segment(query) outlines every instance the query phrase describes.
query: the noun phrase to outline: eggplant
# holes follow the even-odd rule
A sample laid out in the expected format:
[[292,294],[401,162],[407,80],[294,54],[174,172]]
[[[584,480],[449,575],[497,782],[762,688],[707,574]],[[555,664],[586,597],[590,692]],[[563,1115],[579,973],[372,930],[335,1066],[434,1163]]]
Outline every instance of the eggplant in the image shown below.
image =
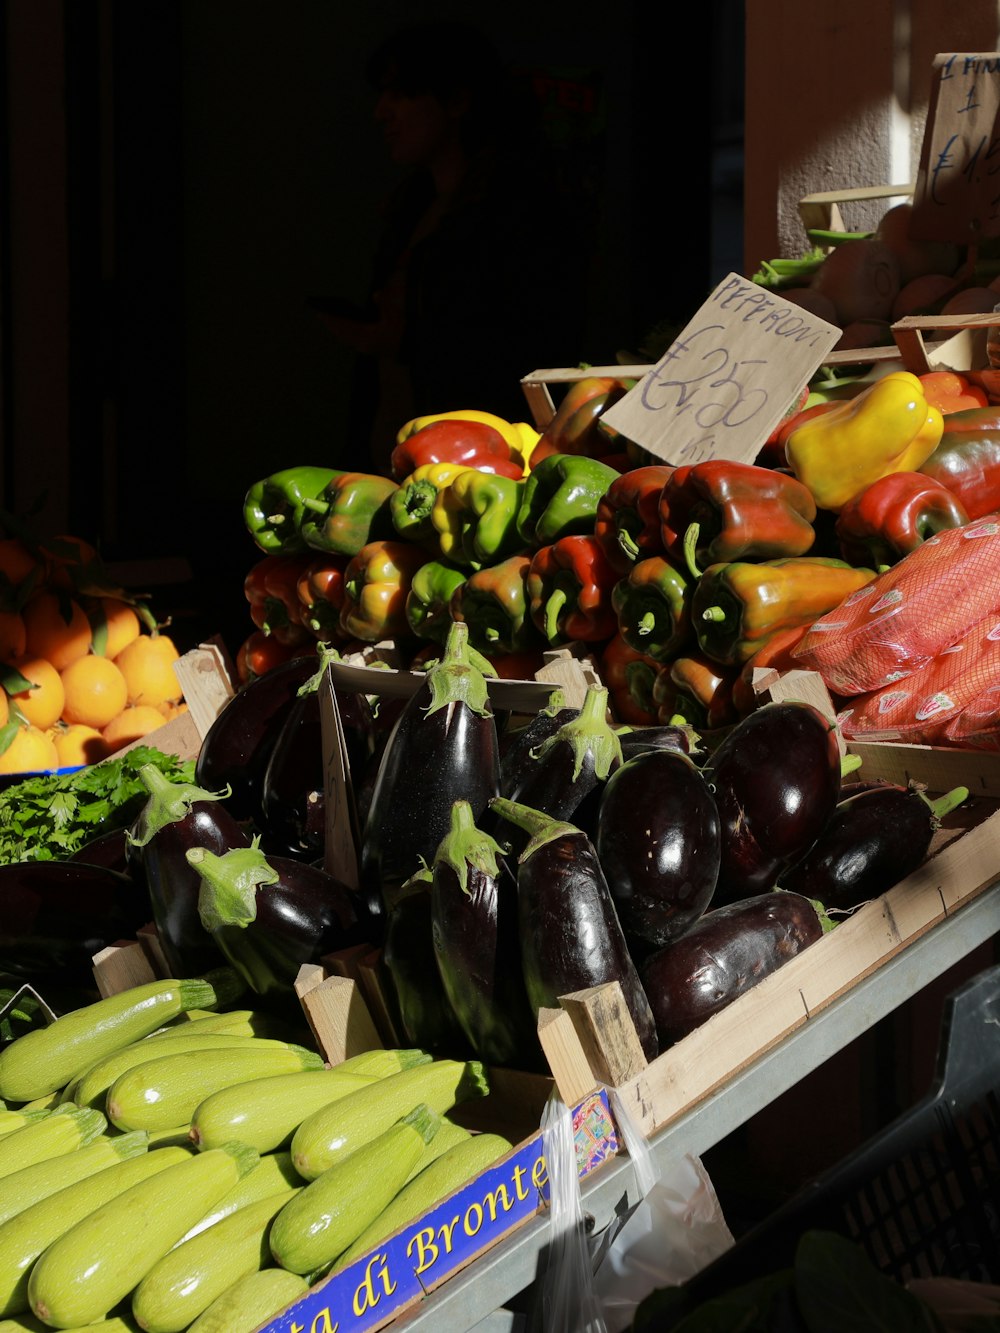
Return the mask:
[[[308,860],[323,858],[325,843],[325,768],[322,735],[320,686],[330,661],[339,659],[337,650],[321,650],[318,668],[299,689],[272,744],[261,780],[258,821],[265,850]],[[374,723],[370,704],[365,694],[334,690],[345,742],[344,762],[353,786],[358,782],[374,749]]]
[[150,902],[144,890],[126,873],[77,861],[35,860],[0,864],[0,970],[28,982],[49,998],[53,987],[91,992],[95,990],[92,963],[94,954],[122,939],[134,939],[139,928],[150,921]]
[[524,985],[519,937],[517,883],[496,840],[476,828],[468,802],[458,801],[453,805],[451,828],[436,852],[431,873],[432,934],[437,970],[448,999],[474,1055],[488,1064],[542,1071],[544,1061],[535,1020]]
[[509,797],[515,792],[533,764],[532,752],[565,724],[579,717],[579,708],[567,706],[561,689],[556,688],[552,692],[545,707],[541,708],[528,723],[501,739],[500,794]]
[[658,1037],[663,1050],[679,1041],[820,938],[825,927],[818,909],[808,898],[795,893],[773,890],[709,910],[680,937],[641,961],[640,975],[654,1015]]
[[524,982],[535,1021],[541,1008],[558,1008],[559,996],[618,980],[643,1053],[651,1061],[659,1053],[654,1017],[623,932],[611,893],[593,844],[585,831],[518,802],[496,797],[491,806],[506,821],[530,834],[517,866],[518,921]]
[[474,1052],[453,1007],[438,968],[433,935],[432,889],[430,869],[424,866],[394,895],[389,906],[381,959],[389,978],[396,1016],[405,1039],[412,1046],[428,1051],[437,1058],[469,1059]]
[[820,835],[803,857],[781,875],[780,887],[820,901],[828,909],[849,910],[886,892],[922,864],[928,853],[932,839],[944,816],[968,798],[968,788],[957,787],[933,801],[915,787],[884,783],[852,794],[838,804]]
[[[524,776],[509,792],[502,793],[505,798],[548,815],[557,820],[571,822],[590,836],[593,832],[598,807],[606,779],[622,762],[621,740],[607,720],[608,690],[602,686],[589,686],[578,714],[528,753]],[[524,850],[530,835],[515,823],[505,823],[498,814],[496,804],[483,827],[516,857]]]
[[763,705],[736,724],[703,766],[719,810],[723,850],[713,908],[773,889],[781,872],[803,853],[820,833],[836,806],[841,784],[841,760],[835,724],[813,705],[798,701],[779,701]]
[[639,753],[654,749],[664,749],[694,756],[700,752],[700,736],[692,727],[684,723],[665,724],[621,728],[618,732],[624,761]]
[[721,859],[721,825],[717,806],[704,774],[687,754],[660,748],[637,753],[611,774],[602,794],[596,822],[594,844],[633,957],[668,944],[698,919],[708,907],[716,887]]
[[217,792],[229,787],[229,808],[235,819],[251,822],[260,819],[259,795],[263,774],[273,745],[295,700],[298,689],[315,673],[315,657],[303,656],[281,663],[242,686],[217,715],[204,736],[195,765],[194,780],[198,786]]
[[218,856],[234,848],[251,846],[245,827],[232,817],[223,797],[194,784],[170,782],[154,764],[141,766],[139,775],[148,793],[147,801],[127,832],[127,865],[129,873],[147,892],[159,942],[172,975],[196,977],[223,964],[219,948],[202,925],[197,908],[202,879],[185,855],[191,847],[203,847]]
[[366,941],[355,895],[347,886],[321,868],[296,859],[264,854],[260,847],[252,846],[217,854],[204,847],[189,847],[185,857],[201,878],[198,905],[200,921],[228,963],[259,998],[259,1006],[284,1017],[301,1019],[301,1010],[293,985],[303,963],[316,963],[326,954]]
[[128,875],[128,826],[124,826],[107,829],[90,839],[69,856],[63,859],[73,862],[79,862],[114,870]]
[[360,863],[362,886],[376,943],[384,932],[387,904],[424,863],[429,865],[450,826],[452,804],[458,799],[468,800],[477,821],[499,790],[499,755],[497,731],[485,679],[468,646],[468,627],[462,622],[452,622],[441,659],[431,665],[416,692],[407,700],[385,745],[372,793],[362,840]]

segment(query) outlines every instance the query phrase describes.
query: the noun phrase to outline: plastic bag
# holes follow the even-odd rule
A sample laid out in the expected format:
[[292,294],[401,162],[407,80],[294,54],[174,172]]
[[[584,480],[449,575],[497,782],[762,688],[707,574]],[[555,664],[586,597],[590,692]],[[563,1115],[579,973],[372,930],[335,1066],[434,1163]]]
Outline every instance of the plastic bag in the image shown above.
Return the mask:
[[640,1202],[620,1225],[593,1279],[593,1288],[600,1303],[608,1333],[619,1333],[631,1327],[637,1305],[655,1289],[682,1284],[735,1243],[712,1183],[699,1158],[688,1154],[662,1169],[615,1089],[609,1091],[612,1111],[622,1140],[632,1160],[641,1194]]
[[546,1333],[608,1333],[599,1302],[594,1293],[592,1266],[585,1230],[577,1167],[572,1115],[568,1107],[553,1093],[546,1104],[541,1124],[549,1185],[549,1205],[551,1237],[541,1292],[541,1317],[539,1327]]

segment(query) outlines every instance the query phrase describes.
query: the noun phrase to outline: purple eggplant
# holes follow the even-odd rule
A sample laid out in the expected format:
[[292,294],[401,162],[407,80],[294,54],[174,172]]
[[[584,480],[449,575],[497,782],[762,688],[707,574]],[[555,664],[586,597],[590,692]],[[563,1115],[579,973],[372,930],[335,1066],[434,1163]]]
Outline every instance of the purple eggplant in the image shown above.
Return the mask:
[[541,1008],[558,1008],[559,996],[618,980],[644,1055],[651,1061],[659,1053],[653,1014],[623,932],[608,884],[592,841],[581,829],[517,802],[497,797],[491,805],[504,820],[529,833],[529,841],[518,859],[517,876],[519,931],[524,982],[535,1019]]
[[75,861],[37,860],[0,864],[0,971],[22,978],[47,995],[53,986],[93,992],[92,955],[120,940],[134,939],[139,928],[151,920],[150,903],[145,891],[126,873]]
[[[506,798],[562,821],[569,821],[591,836],[601,796],[608,777],[622,762],[621,740],[607,720],[608,690],[602,686],[589,686],[578,714],[528,753],[522,778],[511,791],[503,793]],[[515,823],[502,821],[494,804],[491,818],[483,825],[501,844],[509,846],[515,858],[523,851],[530,835]]]
[[433,862],[431,896],[433,940],[437,969],[447,997],[474,1054],[489,1065],[541,1069],[543,1063],[534,1015],[529,1004],[522,973],[518,921],[517,884],[495,839],[476,828],[468,802],[458,801],[453,805],[451,828],[438,849]]
[[882,894],[920,866],[926,858],[934,834],[945,815],[968,799],[968,788],[957,787],[933,801],[917,788],[893,784],[882,784],[856,793],[839,803],[821,833],[803,857],[780,876],[781,887],[820,901],[827,909],[848,910]]
[[315,671],[315,657],[303,656],[282,663],[244,685],[222,709],[204,736],[196,762],[194,777],[196,784],[208,790],[220,791],[229,788],[229,808],[235,819],[255,822],[260,816],[259,797],[263,775],[272,747],[294,702],[299,688]]
[[219,948],[201,923],[198,908],[201,878],[185,856],[190,847],[202,847],[219,856],[234,848],[251,846],[245,828],[231,816],[224,797],[193,784],[171,782],[153,765],[143,765],[138,773],[149,794],[145,804],[127,833],[127,865],[132,878],[146,888],[160,945],[172,973],[179,976],[197,976],[222,964]]
[[433,662],[415,693],[408,699],[385,746],[372,792],[362,839],[361,858],[362,885],[375,934],[384,931],[385,905],[424,863],[429,864],[450,826],[452,804],[458,799],[468,800],[477,820],[499,790],[499,755],[497,731],[479,655],[471,652],[466,624],[453,622],[440,660]]
[[598,810],[594,843],[633,957],[664,946],[688,928],[707,909],[715,890],[721,861],[721,829],[717,805],[703,773],[686,754],[667,749],[652,749],[637,753],[609,776]]
[[835,724],[812,704],[796,701],[780,701],[764,705],[734,725],[703,766],[719,810],[723,851],[713,908],[770,890],[778,881],[779,874],[808,848],[827,822],[840,796],[841,760]]
[[[300,687],[273,742],[261,780],[258,821],[265,850],[308,860],[322,859],[325,845],[325,769],[322,736],[320,687],[330,661],[340,659],[338,650],[322,649],[317,669]],[[335,690],[345,743],[344,761],[353,786],[359,780],[374,749],[374,724],[371,707],[365,694]]]
[[532,752],[543,742],[556,733],[564,724],[577,718],[580,710],[566,705],[563,690],[556,688],[549,696],[547,704],[525,725],[501,738],[500,794],[509,797],[516,791],[533,764]]
[[665,724],[620,728],[618,732],[624,761],[639,753],[654,749],[664,749],[694,756],[700,752],[700,736],[692,727],[685,723]]
[[677,1042],[820,938],[825,928],[815,904],[799,894],[773,890],[710,910],[678,938],[640,963],[640,975],[654,1015],[659,1040],[663,1050]]
[[128,875],[128,830],[127,826],[108,829],[90,839],[65,859],[72,862],[80,862],[113,870]]
[[227,961],[259,999],[260,1005],[283,1016],[302,1015],[293,986],[301,964],[316,963],[326,954],[363,942],[366,938],[358,916],[356,895],[343,883],[320,868],[290,857],[266,856],[259,847],[234,848],[218,856],[205,847],[190,847],[185,857],[201,878],[198,906],[201,923]]

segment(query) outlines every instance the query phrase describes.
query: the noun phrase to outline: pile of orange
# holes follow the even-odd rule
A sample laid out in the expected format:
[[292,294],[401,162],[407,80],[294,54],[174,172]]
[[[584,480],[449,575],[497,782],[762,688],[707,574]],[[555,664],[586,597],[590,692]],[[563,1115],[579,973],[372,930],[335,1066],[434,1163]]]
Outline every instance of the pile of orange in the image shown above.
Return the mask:
[[30,547],[18,538],[0,538],[0,733],[0,774],[37,772],[98,762],[130,742],[143,738],[187,707],[173,665],[180,655],[173,639],[142,617],[133,602],[113,593],[81,592],[78,588],[96,586],[93,577],[76,578],[85,567],[92,570],[97,553],[78,538],[61,538],[51,543],[58,554]]

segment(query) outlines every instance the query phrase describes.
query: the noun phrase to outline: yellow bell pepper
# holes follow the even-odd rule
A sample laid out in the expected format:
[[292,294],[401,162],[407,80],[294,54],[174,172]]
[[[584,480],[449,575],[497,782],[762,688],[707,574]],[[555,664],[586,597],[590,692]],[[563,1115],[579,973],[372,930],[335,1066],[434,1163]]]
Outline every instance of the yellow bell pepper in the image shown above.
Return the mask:
[[837,512],[875,481],[894,472],[916,471],[935,449],[943,434],[944,420],[940,410],[928,402],[918,376],[902,370],[885,375],[855,397],[803,422],[790,433],[785,446],[786,460],[795,477],[809,488],[819,508]]
[[466,465],[442,461],[419,465],[398,487],[389,500],[390,515],[396,532],[405,539],[418,542],[436,538],[430,516],[437,497],[462,472],[473,470]]
[[518,443],[514,446],[523,460],[525,476],[530,470],[530,458],[533,450],[541,438],[541,433],[527,422],[520,421],[511,424],[518,435]]

